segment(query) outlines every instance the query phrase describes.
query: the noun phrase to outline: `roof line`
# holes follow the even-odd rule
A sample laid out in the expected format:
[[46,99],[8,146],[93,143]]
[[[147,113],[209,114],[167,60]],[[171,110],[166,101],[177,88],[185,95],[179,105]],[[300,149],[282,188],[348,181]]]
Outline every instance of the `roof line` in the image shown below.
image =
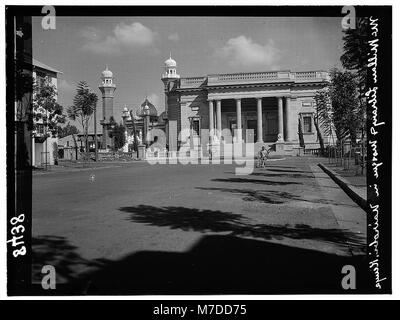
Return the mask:
[[63,72],[54,68],[51,67],[41,62],[34,58],[32,58],[32,64],[36,67],[46,70],[54,72],[59,74],[63,74]]

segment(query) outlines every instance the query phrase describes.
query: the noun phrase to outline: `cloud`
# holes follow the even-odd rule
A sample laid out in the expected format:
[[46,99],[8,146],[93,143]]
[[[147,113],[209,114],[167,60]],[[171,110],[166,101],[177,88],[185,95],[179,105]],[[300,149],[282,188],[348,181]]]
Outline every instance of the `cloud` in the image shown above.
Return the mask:
[[272,68],[276,67],[276,63],[279,59],[279,52],[280,52],[271,39],[264,45],[256,43],[250,38],[243,35],[237,36],[239,37],[229,39],[223,47],[216,50],[215,55],[220,58],[226,59],[231,66],[243,66],[247,67],[254,66],[260,66],[262,65],[266,67]]
[[123,22],[115,26],[112,35],[106,35],[98,29],[92,27],[88,27],[81,31],[81,35],[86,42],[81,49],[88,52],[104,54],[105,53],[113,54],[122,52],[123,49],[134,49],[150,47],[154,44],[156,33],[139,22],[134,22],[128,25]]
[[176,42],[180,41],[178,40],[180,39],[178,34],[176,33],[174,33],[168,36],[169,41],[170,40]]
[[66,81],[67,80],[61,79],[63,80],[58,80],[57,87],[58,94],[61,94],[66,95],[71,93],[74,92],[75,89],[73,85]]

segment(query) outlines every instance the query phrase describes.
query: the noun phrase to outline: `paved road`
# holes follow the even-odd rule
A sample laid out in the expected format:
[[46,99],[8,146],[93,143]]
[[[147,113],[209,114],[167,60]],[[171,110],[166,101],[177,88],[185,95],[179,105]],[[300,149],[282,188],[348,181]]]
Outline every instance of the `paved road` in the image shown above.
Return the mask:
[[283,160],[271,161],[266,169],[255,169],[251,175],[239,176],[234,174],[235,165],[150,165],[143,162],[103,168],[35,175],[33,183],[33,225],[35,278],[41,265],[48,263],[55,265],[60,282],[85,284],[83,290],[88,293],[231,293],[305,292],[332,292],[340,290],[340,266],[348,262],[356,264],[365,249],[366,215],[318,166],[316,158],[289,158]]

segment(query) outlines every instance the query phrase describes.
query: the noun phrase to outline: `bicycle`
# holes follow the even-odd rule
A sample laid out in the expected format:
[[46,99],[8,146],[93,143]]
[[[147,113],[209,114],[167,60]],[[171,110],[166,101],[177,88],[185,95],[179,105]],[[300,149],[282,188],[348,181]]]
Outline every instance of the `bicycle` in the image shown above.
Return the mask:
[[258,168],[265,168],[266,166],[267,157],[266,156],[264,157],[258,157],[258,160],[256,166]]
[[268,159],[269,155],[272,150],[272,148],[268,148],[267,150],[267,154],[263,156],[261,155],[258,156],[258,160],[256,166],[258,168],[264,168],[266,167],[266,163]]

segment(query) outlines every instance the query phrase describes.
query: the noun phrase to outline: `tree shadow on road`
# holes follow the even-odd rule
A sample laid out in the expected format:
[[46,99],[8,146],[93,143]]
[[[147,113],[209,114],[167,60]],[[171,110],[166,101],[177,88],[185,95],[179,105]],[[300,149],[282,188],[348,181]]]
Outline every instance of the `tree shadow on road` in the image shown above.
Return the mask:
[[267,190],[239,189],[235,188],[229,188],[207,187],[196,187],[196,189],[210,191],[216,191],[225,192],[245,195],[241,200],[248,201],[257,201],[270,204],[283,204],[290,201],[300,201],[323,205],[330,205],[350,207],[357,207],[357,205],[342,203],[335,201],[327,199],[317,198],[313,199],[287,192],[283,191]]
[[70,290],[70,286],[77,281],[82,270],[97,269],[105,265],[107,261],[102,259],[94,260],[88,260],[81,257],[77,251],[79,248],[71,244],[65,237],[49,235],[42,235],[44,236],[32,237],[32,281],[37,284],[39,284],[44,276],[41,272],[43,265],[50,265],[54,267],[56,272],[56,281],[57,285],[68,284]]
[[192,208],[180,207],[159,207],[144,205],[125,207],[118,209],[131,214],[127,219],[133,222],[162,227],[168,227],[172,229],[180,229],[185,231],[212,232],[228,232],[233,236],[241,236],[259,238],[266,240],[287,238],[294,239],[304,239],[321,241],[333,244],[346,249],[352,247],[362,248],[365,244],[364,238],[347,230],[327,228],[316,228],[306,225],[273,225],[253,223],[247,218],[242,215],[233,213],[213,210],[201,210]]
[[92,295],[111,294],[253,294],[286,293],[347,293],[341,288],[342,266],[350,264],[357,268],[357,292],[364,292],[365,275],[359,270],[368,270],[364,255],[352,256],[343,256],[267,242],[266,240],[284,237],[295,239],[313,239],[335,243],[341,246],[352,246],[363,241],[350,232],[345,230],[312,228],[306,225],[290,226],[254,224],[241,215],[220,211],[195,209],[179,207],[140,206],[119,208],[123,212],[131,214],[126,218],[133,222],[189,231],[228,233],[221,235],[205,235],[190,249],[184,252],[164,251],[143,251],[135,252],[117,261],[103,259],[89,260],[79,255],[77,246],[72,245],[65,237],[49,236],[42,236],[33,238],[33,269],[38,273],[36,279],[41,280],[40,268],[46,264],[54,265],[57,274],[65,285],[57,283],[57,290],[38,290],[40,295],[68,294],[88,294]]
[[280,185],[303,184],[299,182],[292,182],[276,181],[266,180],[256,179],[236,178],[227,178],[223,179],[221,178],[219,179],[213,179],[210,181],[217,182],[221,182],[240,183],[251,183],[256,184],[271,185],[275,186]]
[[85,293],[93,295],[106,294],[254,294],[339,293],[349,293],[341,288],[342,275],[341,270],[344,265],[353,265],[357,270],[357,290],[350,293],[363,292],[365,287],[365,278],[366,262],[364,256],[350,257],[344,257],[311,250],[298,248],[256,240],[223,235],[208,235],[202,237],[190,250],[183,252],[141,251],[130,255],[109,265],[87,278],[87,289]]

